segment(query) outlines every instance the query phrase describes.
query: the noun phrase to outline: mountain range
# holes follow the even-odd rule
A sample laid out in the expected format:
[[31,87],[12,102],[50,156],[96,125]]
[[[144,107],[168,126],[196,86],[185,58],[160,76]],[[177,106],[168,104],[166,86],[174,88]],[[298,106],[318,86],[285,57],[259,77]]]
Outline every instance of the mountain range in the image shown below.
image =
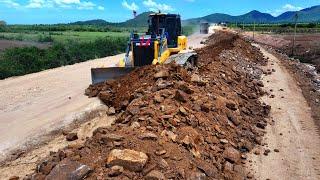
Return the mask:
[[226,14],[216,13],[212,14],[202,17],[190,19],[183,21],[186,23],[198,23],[202,21],[206,21],[210,23],[227,22],[231,22],[233,23],[238,22],[251,23],[255,22],[262,23],[287,23],[294,22],[296,13],[298,16],[298,22],[308,23],[315,22],[320,22],[320,4],[319,6],[315,6],[297,11],[288,11],[283,13],[276,17],[273,16],[267,13],[264,13],[254,10],[248,13],[241,15],[237,16],[233,16]]
[[[275,17],[270,14],[261,12],[254,10],[248,13],[241,15],[237,16],[227,15],[229,14],[216,13],[212,14],[202,17],[183,20],[183,24],[195,24],[204,21],[211,23],[225,22],[229,22],[233,23],[237,22],[242,23],[251,23],[255,22],[260,23],[289,23],[294,22],[294,18],[297,13],[298,15],[298,22],[305,23],[320,22],[320,5],[296,11],[289,11],[285,12],[280,15]],[[85,21],[80,21],[69,24],[78,25],[105,25],[127,27],[138,27],[147,26],[148,15],[154,12],[145,12],[140,14],[136,18],[128,20],[124,22],[116,23],[108,22],[101,19]]]
[[154,12],[148,11],[150,12],[145,12],[138,15],[135,18],[127,20],[128,21],[113,23],[114,22],[110,22],[100,19],[85,21],[79,21],[72,23],[69,24],[74,25],[94,25],[111,26],[128,27],[136,27],[147,26],[147,23],[149,15]]

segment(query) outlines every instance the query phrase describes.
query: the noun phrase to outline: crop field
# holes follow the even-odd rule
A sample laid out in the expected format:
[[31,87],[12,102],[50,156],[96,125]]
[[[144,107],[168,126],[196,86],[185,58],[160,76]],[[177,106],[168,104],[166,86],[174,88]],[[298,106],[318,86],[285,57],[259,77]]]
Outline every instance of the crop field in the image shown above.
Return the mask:
[[[299,59],[302,62],[314,64],[319,72],[320,72],[320,33],[316,33],[310,34],[305,33],[303,34],[297,34],[296,39],[296,41],[293,54],[292,56]],[[292,41],[293,37],[293,35],[272,35],[277,38],[282,38],[288,41]],[[292,51],[292,47],[290,46],[286,46],[281,48],[285,53],[291,55]]]
[[[43,70],[76,63],[117,54],[125,51],[130,32],[133,29],[138,33],[146,32],[146,27],[137,28],[130,28],[102,26],[72,25],[9,25],[7,26],[0,26],[0,79],[36,72]],[[186,35],[192,34],[194,30],[194,26],[184,26],[182,32]]]
[[114,37],[128,37],[130,33],[126,32],[84,32],[68,31],[64,31],[42,32],[33,32],[29,31],[31,32],[22,32],[18,33],[14,32],[0,32],[0,39],[13,40],[21,41],[38,42],[55,42],[64,43],[69,41],[73,41],[84,42],[98,40],[96,39],[107,37],[113,38]]
[[[290,34],[294,32],[295,25],[293,24],[265,24],[261,23],[253,24],[247,24],[237,23],[235,24],[231,24],[227,25],[231,28],[234,28],[239,29],[245,31],[255,31],[263,33],[267,33],[286,34]],[[298,24],[297,27],[297,33],[320,33],[320,24],[312,23],[307,23],[305,24]]]
[[122,31],[121,29],[112,31],[107,29],[91,29],[86,26],[83,26],[79,29],[73,29],[75,26],[59,26],[54,30],[47,27],[46,25],[42,26],[16,26],[8,26],[2,29],[0,27],[0,79],[20,75],[36,72],[61,66],[63,66],[98,58],[109,56],[124,52],[129,35],[129,31]]
[[24,41],[10,40],[0,40],[0,52],[4,51],[5,50],[10,48],[27,47],[34,46],[41,49],[45,49],[49,47],[51,45],[48,43],[30,42]]

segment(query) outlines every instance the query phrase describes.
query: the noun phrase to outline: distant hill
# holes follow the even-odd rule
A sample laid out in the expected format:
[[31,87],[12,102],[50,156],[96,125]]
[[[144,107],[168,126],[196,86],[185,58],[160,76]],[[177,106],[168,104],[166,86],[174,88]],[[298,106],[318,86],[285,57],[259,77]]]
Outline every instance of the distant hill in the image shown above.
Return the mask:
[[130,27],[144,27],[148,25],[147,20],[148,22],[148,17],[152,12],[145,12],[140,14],[136,17],[136,18],[128,20],[124,22],[116,23],[109,22],[101,19],[92,20],[84,21],[79,21],[71,23],[69,24],[74,25],[90,25],[105,26],[109,25],[113,26]]
[[238,22],[251,23],[255,22],[274,23],[282,23],[293,22],[295,14],[298,13],[299,18],[298,21],[307,23],[312,22],[320,22],[320,6],[315,6],[308,8],[298,11],[289,11],[282,14],[276,17],[273,16],[267,13],[262,13],[258,11],[255,10],[240,16],[233,16],[226,14],[217,13],[198,18],[189,19],[184,21],[184,23],[198,23],[202,21],[206,21],[210,23],[227,22]]
[[148,19],[149,15],[153,13],[154,12],[148,11],[150,12],[145,12],[140,14],[133,19],[131,19],[121,23],[118,23],[119,25],[127,27],[134,27],[139,26],[137,27],[144,26],[148,26]]
[[95,19],[97,20],[80,21],[75,22],[71,23],[68,24],[75,25],[94,25],[103,26],[113,24],[111,23],[110,23],[104,20],[100,19]]
[[[308,8],[302,10],[298,12],[299,17],[299,21],[303,21],[304,23],[305,21],[312,22],[310,21],[315,22],[320,22],[320,4],[319,6],[315,6]],[[294,16],[293,14],[292,18]]]
[[0,26],[5,25],[6,25],[6,22],[1,20],[0,21]]
[[252,22],[252,20],[254,20],[258,22],[269,22],[273,20],[274,18],[273,16],[267,13],[262,13],[258,11],[254,10],[255,11],[252,11],[248,13],[237,17],[238,20],[241,20],[245,22]]
[[[232,16],[227,14],[217,13],[212,14],[202,17],[185,20],[182,22],[185,24],[193,23],[198,23],[202,21],[206,21],[210,23],[227,22],[238,22],[251,23],[255,22],[262,23],[286,23],[293,22],[295,14],[297,13],[299,17],[298,20],[300,22],[310,23],[311,22],[320,22],[320,4],[319,6],[315,6],[298,11],[291,11],[285,12],[280,15],[275,17],[267,13],[264,13],[254,10],[248,13],[238,16]],[[132,27],[146,27],[148,19],[149,14],[154,13],[150,11],[139,14],[136,18],[128,20],[124,22],[116,23],[110,22],[100,19],[84,21],[80,21],[69,24],[76,25],[88,25],[107,26]]]

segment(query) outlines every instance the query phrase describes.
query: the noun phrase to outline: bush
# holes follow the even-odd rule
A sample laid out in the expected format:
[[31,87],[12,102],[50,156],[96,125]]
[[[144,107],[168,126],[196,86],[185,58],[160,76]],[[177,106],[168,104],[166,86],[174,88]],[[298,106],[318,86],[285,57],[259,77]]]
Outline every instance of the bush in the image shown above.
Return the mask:
[[0,80],[8,77],[22,75],[26,74],[40,71],[61,66],[68,65],[76,63],[85,61],[91,59],[114,55],[119,53],[124,52],[127,42],[127,38],[121,37],[123,38],[105,37],[92,42],[79,42],[71,41],[64,44],[60,43],[56,43],[52,46],[47,49],[41,49],[34,47],[28,47],[16,48],[8,49],[4,51],[0,58]]
[[41,57],[44,55],[45,51],[37,48],[35,47],[26,47],[22,48],[14,48],[6,50],[3,54],[1,59],[0,60],[0,77],[1,79],[12,76],[22,75],[39,71],[39,67],[42,67]]
[[54,41],[52,37],[50,36],[52,35],[46,36],[48,35],[39,35],[38,40],[38,42],[53,42]]
[[18,35],[13,39],[20,41],[23,41],[24,39],[23,35],[22,34],[20,34]]

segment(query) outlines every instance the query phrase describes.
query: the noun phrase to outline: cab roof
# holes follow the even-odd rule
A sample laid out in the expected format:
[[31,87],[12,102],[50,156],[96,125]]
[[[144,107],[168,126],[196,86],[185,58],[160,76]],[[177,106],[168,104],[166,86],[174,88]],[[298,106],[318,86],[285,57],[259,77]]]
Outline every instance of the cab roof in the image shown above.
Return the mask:
[[161,13],[153,13],[148,16],[181,16],[179,14],[175,14]]

